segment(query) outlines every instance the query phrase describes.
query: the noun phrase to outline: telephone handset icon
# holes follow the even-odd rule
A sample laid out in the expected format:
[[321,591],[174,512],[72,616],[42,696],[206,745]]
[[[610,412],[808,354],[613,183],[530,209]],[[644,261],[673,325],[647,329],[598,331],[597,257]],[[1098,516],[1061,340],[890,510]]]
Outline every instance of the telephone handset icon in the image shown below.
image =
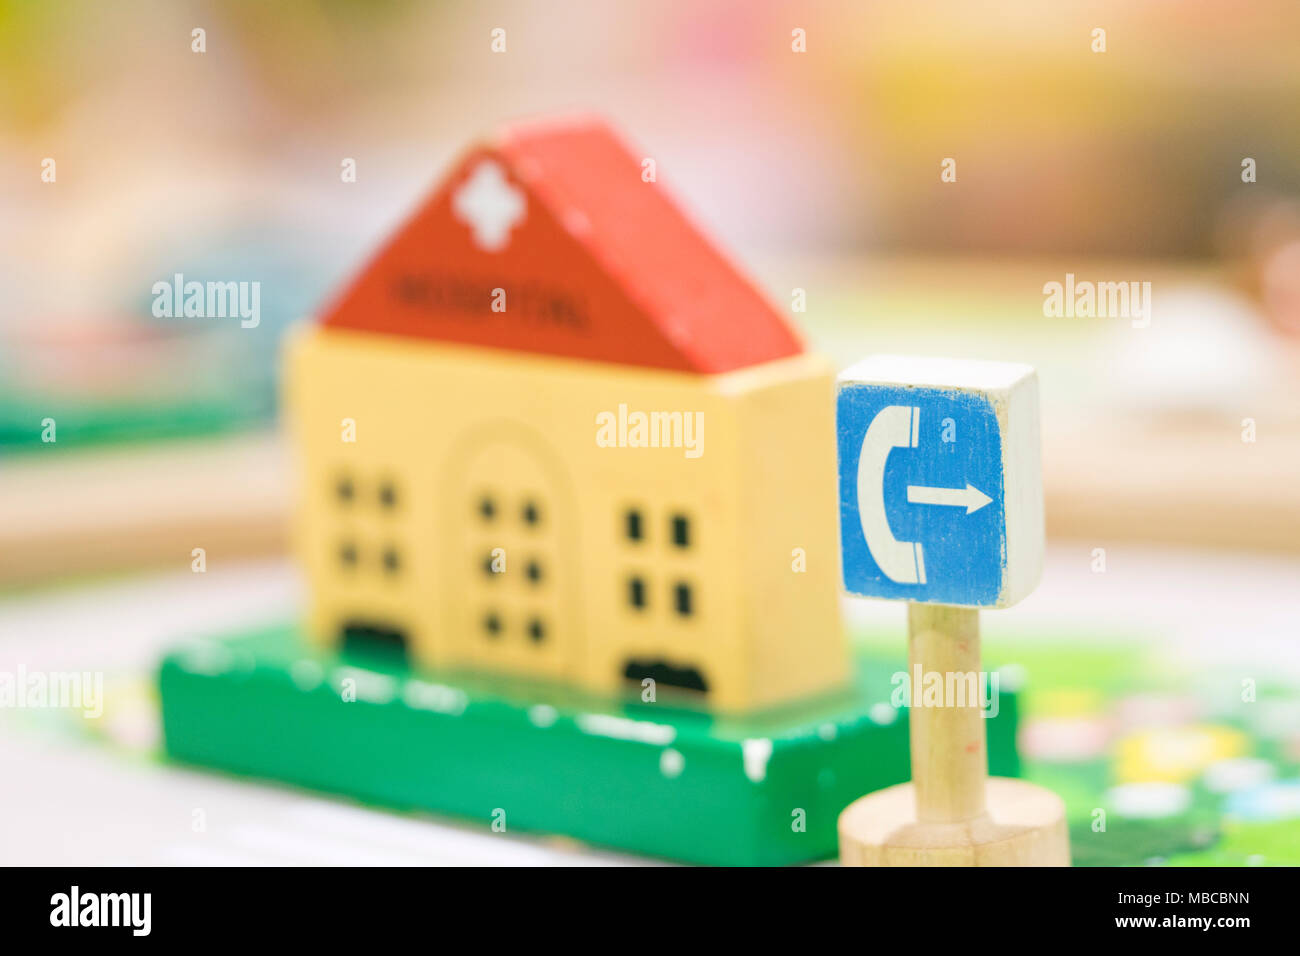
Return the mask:
[[920,407],[892,405],[884,408],[875,415],[863,439],[859,460],[857,480],[858,507],[862,529],[872,558],[889,580],[902,584],[926,584],[921,543],[896,540],[891,530],[886,515],[883,492],[884,471],[889,454],[895,448],[917,448]]

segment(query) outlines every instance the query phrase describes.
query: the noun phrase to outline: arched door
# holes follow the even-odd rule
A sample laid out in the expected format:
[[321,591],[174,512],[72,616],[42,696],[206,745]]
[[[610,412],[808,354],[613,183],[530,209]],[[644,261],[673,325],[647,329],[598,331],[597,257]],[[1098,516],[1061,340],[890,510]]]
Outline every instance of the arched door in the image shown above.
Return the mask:
[[445,505],[453,510],[452,535],[445,558],[450,567],[445,605],[450,615],[449,645],[455,665],[480,670],[569,679],[576,659],[579,623],[574,598],[578,567],[570,496],[561,472],[525,431],[507,428],[490,430],[458,453]]

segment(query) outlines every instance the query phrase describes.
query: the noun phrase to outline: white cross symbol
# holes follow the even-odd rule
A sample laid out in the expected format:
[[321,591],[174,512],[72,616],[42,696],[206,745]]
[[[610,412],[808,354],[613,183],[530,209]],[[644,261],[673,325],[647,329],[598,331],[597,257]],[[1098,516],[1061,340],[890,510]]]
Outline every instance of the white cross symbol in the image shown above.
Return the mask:
[[511,231],[525,216],[525,201],[523,193],[507,181],[500,165],[492,160],[482,160],[469,179],[454,195],[452,205],[456,217],[470,226],[476,244],[487,252],[500,251],[507,243]]

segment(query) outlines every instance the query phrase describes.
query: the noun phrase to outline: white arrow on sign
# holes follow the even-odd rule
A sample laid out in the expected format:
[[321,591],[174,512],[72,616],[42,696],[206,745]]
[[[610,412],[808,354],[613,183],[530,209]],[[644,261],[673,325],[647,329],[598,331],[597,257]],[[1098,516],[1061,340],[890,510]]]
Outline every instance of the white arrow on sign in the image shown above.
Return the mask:
[[907,486],[907,499],[909,503],[930,504],[950,506],[964,506],[968,515],[993,501],[989,496],[967,483],[964,489],[920,486]]

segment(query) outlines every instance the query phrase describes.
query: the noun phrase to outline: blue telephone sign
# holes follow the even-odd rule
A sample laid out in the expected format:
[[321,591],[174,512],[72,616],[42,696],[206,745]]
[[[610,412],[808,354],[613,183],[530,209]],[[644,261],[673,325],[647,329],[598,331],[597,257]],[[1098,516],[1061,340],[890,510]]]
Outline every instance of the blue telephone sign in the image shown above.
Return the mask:
[[837,400],[837,419],[843,576],[846,589],[855,595],[970,606],[994,606],[1003,592],[1007,562],[1003,437],[994,406],[987,396],[955,389],[850,383],[840,385]]

